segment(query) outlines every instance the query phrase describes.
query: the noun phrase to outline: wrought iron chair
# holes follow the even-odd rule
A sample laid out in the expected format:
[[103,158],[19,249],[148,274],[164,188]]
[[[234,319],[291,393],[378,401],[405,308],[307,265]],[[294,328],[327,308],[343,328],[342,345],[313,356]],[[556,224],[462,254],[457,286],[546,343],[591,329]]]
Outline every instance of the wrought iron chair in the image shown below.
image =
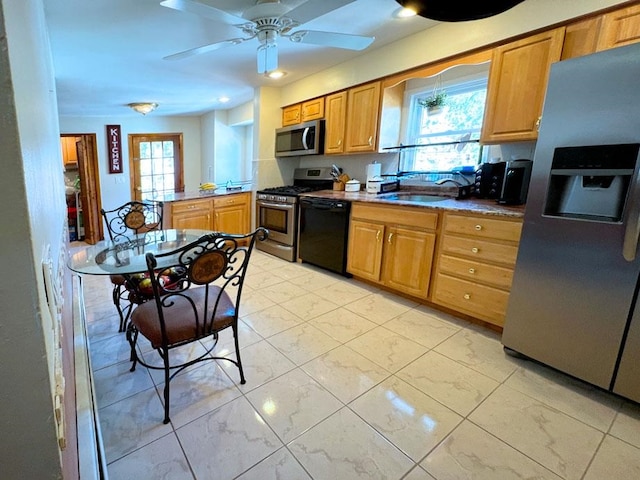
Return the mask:
[[[130,241],[133,236],[155,230],[161,230],[163,223],[163,202],[153,201],[130,201],[113,210],[107,210],[101,209],[101,214],[106,224],[110,240],[114,242],[123,242]],[[142,279],[137,276],[110,275],[113,286],[112,296],[114,304],[118,312],[120,321],[119,331],[124,332],[134,304],[144,302],[151,296],[137,293],[136,285]]]
[[[136,306],[127,329],[127,339],[130,343],[132,365],[130,370],[134,371],[138,362],[148,368],[164,371],[164,423],[169,423],[170,395],[170,382],[174,376],[189,366],[202,361],[226,360],[238,366],[241,384],[245,383],[238,339],[238,317],[245,274],[255,242],[265,240],[269,231],[261,227],[251,233],[244,235],[215,232],[203,236],[197,241],[168,253],[156,255],[148,253],[146,257],[155,300]],[[172,363],[172,349],[212,336],[213,341],[199,357],[185,361]],[[232,328],[235,345],[235,358],[215,356],[212,352],[218,341],[220,331]],[[143,336],[160,355],[161,361],[156,364],[150,363],[147,356],[143,359],[138,354],[136,346],[139,334]],[[176,278],[166,274],[168,269],[182,269],[187,272],[182,276]]]

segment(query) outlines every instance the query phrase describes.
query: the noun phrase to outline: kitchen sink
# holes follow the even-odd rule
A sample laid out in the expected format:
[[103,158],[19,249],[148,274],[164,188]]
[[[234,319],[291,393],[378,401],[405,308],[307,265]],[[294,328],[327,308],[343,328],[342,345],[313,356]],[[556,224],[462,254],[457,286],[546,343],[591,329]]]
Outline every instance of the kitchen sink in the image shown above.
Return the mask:
[[450,199],[450,197],[434,195],[425,194],[409,193],[394,193],[390,194],[382,195],[378,198],[386,200],[414,202],[421,203],[428,203],[441,201]]

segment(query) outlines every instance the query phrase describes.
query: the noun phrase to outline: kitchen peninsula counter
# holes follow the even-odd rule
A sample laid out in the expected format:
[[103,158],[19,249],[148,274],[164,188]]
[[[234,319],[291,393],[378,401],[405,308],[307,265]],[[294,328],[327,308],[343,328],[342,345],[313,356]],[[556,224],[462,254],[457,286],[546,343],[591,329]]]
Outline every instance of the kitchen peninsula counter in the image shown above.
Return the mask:
[[[354,202],[365,202],[375,204],[379,204],[399,206],[406,206],[430,209],[456,211],[477,214],[484,214],[517,218],[523,218],[525,205],[506,205],[498,204],[495,200],[487,199],[470,198],[458,200],[452,197],[448,197],[444,200],[432,202],[415,202],[398,199],[391,200],[385,198],[389,194],[373,194],[362,191],[358,192],[351,192],[328,190],[323,190],[302,194],[301,196],[306,196],[342,200]],[[436,195],[433,191],[417,190],[412,189],[410,190],[400,190],[392,193],[409,193],[431,195]]]
[[250,193],[251,189],[247,189],[232,191],[228,191],[224,188],[217,188],[219,189],[208,191],[200,191],[178,192],[171,194],[167,194],[157,199],[165,203],[177,202],[181,201],[202,199],[240,194],[245,193]]

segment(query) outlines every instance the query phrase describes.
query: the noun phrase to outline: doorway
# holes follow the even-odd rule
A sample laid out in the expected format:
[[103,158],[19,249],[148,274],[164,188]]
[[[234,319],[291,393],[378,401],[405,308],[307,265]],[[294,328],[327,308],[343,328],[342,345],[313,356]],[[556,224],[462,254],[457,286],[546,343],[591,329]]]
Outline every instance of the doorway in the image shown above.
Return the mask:
[[72,180],[66,182],[72,184],[73,191],[67,187],[67,202],[69,209],[69,227],[74,226],[77,239],[83,238],[86,243],[94,244],[104,238],[103,227],[100,214],[101,205],[100,194],[100,183],[97,152],[96,146],[97,142],[95,134],[61,134],[61,145],[65,170],[65,177]]
[[130,172],[131,198],[136,201],[153,200],[178,192],[184,192],[182,141],[182,134],[174,133],[164,134],[129,134]]

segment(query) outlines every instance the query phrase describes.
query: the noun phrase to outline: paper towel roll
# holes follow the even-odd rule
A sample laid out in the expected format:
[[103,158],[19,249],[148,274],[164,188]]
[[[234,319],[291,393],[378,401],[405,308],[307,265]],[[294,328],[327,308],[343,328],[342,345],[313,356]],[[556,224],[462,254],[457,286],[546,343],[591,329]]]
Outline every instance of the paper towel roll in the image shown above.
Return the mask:
[[367,164],[367,179],[371,179],[375,177],[379,177],[381,173],[381,165],[382,164],[378,163]]

